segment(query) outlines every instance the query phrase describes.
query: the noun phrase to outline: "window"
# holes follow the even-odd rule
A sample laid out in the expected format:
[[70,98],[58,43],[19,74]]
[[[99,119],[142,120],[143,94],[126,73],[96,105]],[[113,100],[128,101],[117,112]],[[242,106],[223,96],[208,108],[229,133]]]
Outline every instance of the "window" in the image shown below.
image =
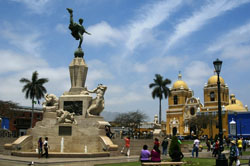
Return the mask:
[[195,114],[195,110],[193,106],[190,110],[190,114],[193,115]]
[[37,119],[40,119],[41,118],[39,113],[38,115],[37,113]]
[[215,96],[214,92],[210,92],[210,101],[215,101]]
[[203,123],[202,126],[203,129],[206,129],[207,128],[207,124],[205,123]]
[[174,97],[174,103],[175,105],[178,104],[178,96],[176,94]]

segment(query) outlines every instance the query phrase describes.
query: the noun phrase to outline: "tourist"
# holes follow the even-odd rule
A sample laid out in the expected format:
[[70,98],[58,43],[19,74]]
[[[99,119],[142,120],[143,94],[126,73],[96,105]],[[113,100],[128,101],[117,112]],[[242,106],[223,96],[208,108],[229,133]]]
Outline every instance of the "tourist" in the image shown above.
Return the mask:
[[239,153],[242,157],[242,150],[243,146],[242,143],[243,145],[242,136],[237,142],[238,147],[239,151]]
[[207,151],[208,152],[209,152],[211,147],[210,143],[208,139],[206,139]]
[[219,140],[217,140],[214,144],[213,156],[216,157],[217,153],[218,155],[219,149]]
[[193,158],[194,156],[194,152],[196,152],[196,159],[198,157],[199,147],[200,142],[198,138],[197,137],[194,141],[193,145],[192,156]]
[[243,139],[243,151],[245,152],[246,151],[247,143],[246,139]]
[[162,145],[162,153],[163,155],[167,155],[167,153],[168,143],[169,143],[167,138],[166,136],[162,142],[161,147]]
[[236,145],[236,141],[234,140],[230,142],[232,143],[231,144],[229,158],[229,166],[233,166],[232,165],[234,161],[236,163],[239,158],[239,151]]
[[42,158],[45,154],[46,159],[47,157],[48,159],[48,151],[49,147],[48,142],[48,137],[45,137],[45,140],[43,144],[45,153],[42,154]]
[[121,153],[124,153],[124,149],[126,152],[126,156],[129,156],[130,154],[130,137],[126,137],[124,138],[125,144],[126,145],[122,148]]
[[40,137],[38,141],[38,158],[40,158],[42,156],[43,152],[43,144],[42,137]]
[[150,156],[151,154],[149,150],[148,151],[148,146],[146,145],[144,145],[142,151],[141,149],[140,160],[143,164],[143,162],[149,162],[150,160]]
[[156,138],[154,140],[154,145],[158,146],[159,149],[160,144],[159,140],[160,139]]
[[161,162],[161,151],[159,150],[159,146],[155,145],[154,146],[151,152],[151,161],[154,162]]

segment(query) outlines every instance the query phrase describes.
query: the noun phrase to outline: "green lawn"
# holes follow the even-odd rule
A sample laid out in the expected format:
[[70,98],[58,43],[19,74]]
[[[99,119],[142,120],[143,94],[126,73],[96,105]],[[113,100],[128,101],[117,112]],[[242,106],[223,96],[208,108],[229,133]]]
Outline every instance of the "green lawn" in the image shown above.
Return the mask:
[[[185,166],[215,166],[216,162],[216,160],[215,159],[211,159],[197,158],[184,158],[182,161],[186,162]],[[128,162],[126,163],[119,163],[111,164],[107,164],[95,165],[98,166],[139,166],[142,164],[139,162]],[[241,160],[241,164],[244,163],[248,163],[248,160]]]

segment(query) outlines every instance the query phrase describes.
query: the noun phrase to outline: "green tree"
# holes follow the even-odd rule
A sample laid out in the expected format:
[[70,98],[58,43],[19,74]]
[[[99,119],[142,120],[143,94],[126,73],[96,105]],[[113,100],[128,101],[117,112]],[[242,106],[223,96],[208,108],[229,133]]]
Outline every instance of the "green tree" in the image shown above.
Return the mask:
[[128,127],[134,131],[135,129],[139,128],[141,122],[145,121],[147,118],[147,116],[143,113],[141,111],[137,110],[137,111],[125,113],[122,113],[117,116],[116,117],[114,121],[115,123],[120,125],[121,126]]
[[32,79],[30,80],[26,78],[21,78],[20,81],[21,83],[25,83],[25,85],[23,87],[22,92],[25,92],[25,98],[28,99],[28,98],[32,100],[32,112],[31,123],[31,127],[32,129],[33,121],[34,107],[35,99],[38,100],[39,100],[44,97],[44,95],[47,91],[45,87],[42,85],[48,82],[48,79],[46,78],[38,78],[38,74],[36,70],[32,75]]
[[[198,114],[194,117],[190,118],[187,122],[187,125],[195,129],[196,130],[195,133],[197,137],[201,136],[203,133],[204,132],[203,129],[205,129],[209,128],[209,130],[212,130],[212,126],[211,126],[213,122],[217,122],[216,121],[215,117],[211,114],[200,113]],[[211,133],[210,131],[210,135],[212,135]]]
[[14,112],[13,110],[16,108],[18,108],[18,104],[11,101],[4,101],[0,100],[0,117],[5,117],[10,118],[12,117]]
[[155,97],[159,98],[159,123],[161,123],[161,101],[165,96],[165,100],[170,94],[170,89],[166,86],[170,84],[171,84],[171,80],[167,79],[168,78],[164,79],[163,78],[160,74],[155,74],[155,76],[154,83],[151,83],[149,86],[149,88],[153,88],[152,95],[153,99],[155,99]]

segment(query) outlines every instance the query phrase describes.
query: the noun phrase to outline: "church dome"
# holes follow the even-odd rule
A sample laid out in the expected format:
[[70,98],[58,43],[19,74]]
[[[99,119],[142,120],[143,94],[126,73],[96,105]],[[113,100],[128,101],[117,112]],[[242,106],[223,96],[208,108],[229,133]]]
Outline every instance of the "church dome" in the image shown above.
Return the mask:
[[243,103],[239,100],[237,98],[236,100],[236,104],[241,106],[244,107]]
[[230,97],[229,103],[234,104],[236,104],[240,106],[244,107],[243,103],[239,100],[235,98],[235,94],[231,94]]
[[[206,84],[211,85],[217,84],[218,75],[217,77],[217,75],[214,75],[212,76],[208,79],[208,83]],[[221,76],[220,78],[220,82],[221,84],[225,84],[224,80]]]
[[242,112],[246,112],[247,111],[245,107],[237,104],[231,104],[229,105],[228,105],[224,108],[228,111]]
[[186,81],[185,83],[182,79],[181,81],[182,77],[182,76],[179,72],[178,79],[173,85],[172,89],[187,89],[188,90],[189,89],[186,83]]

